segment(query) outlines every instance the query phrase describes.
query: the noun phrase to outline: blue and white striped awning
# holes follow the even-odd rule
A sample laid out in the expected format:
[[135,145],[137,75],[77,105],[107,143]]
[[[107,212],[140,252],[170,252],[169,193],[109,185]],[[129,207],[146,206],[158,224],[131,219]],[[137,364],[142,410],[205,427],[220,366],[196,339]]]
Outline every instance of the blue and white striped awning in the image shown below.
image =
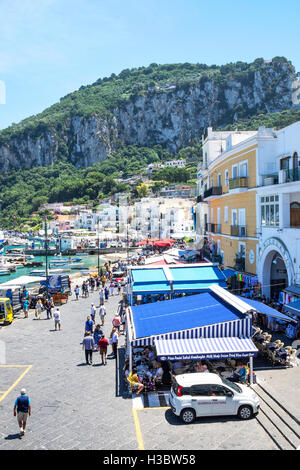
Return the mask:
[[250,337],[252,332],[252,318],[245,318],[241,320],[237,320],[196,328],[172,332],[160,335],[154,335],[147,337],[137,338],[131,342],[132,346],[137,347],[154,345],[157,340],[192,339],[198,338],[231,337]]
[[258,351],[254,344],[250,338],[231,337],[213,338],[173,339],[156,339],[155,342],[158,360],[168,360],[172,361],[179,360],[219,359],[229,358],[248,357],[256,356]]

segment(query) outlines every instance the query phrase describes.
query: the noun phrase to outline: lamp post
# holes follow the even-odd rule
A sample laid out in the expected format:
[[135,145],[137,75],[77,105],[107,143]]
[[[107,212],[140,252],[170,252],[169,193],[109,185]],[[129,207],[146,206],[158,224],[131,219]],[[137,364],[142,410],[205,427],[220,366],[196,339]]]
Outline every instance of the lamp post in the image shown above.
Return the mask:
[[47,298],[48,298],[49,285],[49,281],[48,264],[48,248],[47,231],[47,217],[45,217],[45,243],[46,261],[46,290]]
[[100,219],[98,216],[98,276],[100,276]]

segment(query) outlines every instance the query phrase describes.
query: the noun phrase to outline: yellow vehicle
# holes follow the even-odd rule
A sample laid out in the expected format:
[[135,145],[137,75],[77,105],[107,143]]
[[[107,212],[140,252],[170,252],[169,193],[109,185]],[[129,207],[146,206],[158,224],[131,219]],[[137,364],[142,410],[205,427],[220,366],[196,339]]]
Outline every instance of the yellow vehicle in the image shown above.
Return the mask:
[[9,298],[0,297],[0,325],[8,324],[12,323],[13,319],[13,309]]

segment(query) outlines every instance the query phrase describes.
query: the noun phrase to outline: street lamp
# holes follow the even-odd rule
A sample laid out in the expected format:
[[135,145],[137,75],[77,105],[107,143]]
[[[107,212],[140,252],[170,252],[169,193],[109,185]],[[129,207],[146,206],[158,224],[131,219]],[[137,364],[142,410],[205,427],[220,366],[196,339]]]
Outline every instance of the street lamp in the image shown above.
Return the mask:
[[100,219],[98,216],[98,276],[100,276]]
[[48,248],[47,231],[47,217],[45,217],[45,238],[46,262],[46,291],[47,297],[48,299],[49,281],[48,264]]

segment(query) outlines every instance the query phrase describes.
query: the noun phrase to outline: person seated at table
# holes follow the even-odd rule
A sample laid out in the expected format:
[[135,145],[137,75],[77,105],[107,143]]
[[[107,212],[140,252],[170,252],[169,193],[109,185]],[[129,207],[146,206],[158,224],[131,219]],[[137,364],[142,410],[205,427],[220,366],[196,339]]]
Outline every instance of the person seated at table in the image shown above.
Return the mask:
[[177,361],[175,361],[173,365],[174,374],[177,375],[181,373],[183,369],[183,361],[179,360]]
[[207,373],[209,372],[208,368],[206,364],[202,364],[204,365],[201,365],[201,369],[200,372],[203,373]]
[[237,368],[236,369],[228,379],[230,381],[234,382],[238,382],[245,383],[247,379],[247,370],[246,366],[244,366],[242,362],[238,362],[237,364]]
[[154,382],[155,384],[163,382],[162,381],[163,370],[160,363],[156,361],[155,361],[155,370],[153,378],[154,378]]
[[141,382],[137,374],[137,370],[135,368],[129,373],[128,377],[131,387],[133,391],[136,391],[136,394],[138,397],[144,388],[144,386]]
[[201,372],[201,369],[202,365],[201,361],[196,361],[196,362],[193,366],[193,370],[191,371],[195,372],[199,372],[197,373]]

